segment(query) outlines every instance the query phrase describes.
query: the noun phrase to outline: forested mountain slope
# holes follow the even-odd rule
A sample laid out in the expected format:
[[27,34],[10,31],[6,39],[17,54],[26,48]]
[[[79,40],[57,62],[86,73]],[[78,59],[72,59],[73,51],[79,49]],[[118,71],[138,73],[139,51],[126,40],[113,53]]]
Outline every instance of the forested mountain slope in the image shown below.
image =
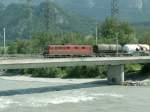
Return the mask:
[[[45,3],[43,2],[37,5],[33,5],[32,9],[31,7],[30,9],[26,3],[21,3],[21,4],[17,2],[18,3],[13,3],[6,5],[5,5],[1,3],[0,6],[0,29],[1,29],[0,33],[2,36],[2,30],[4,27],[6,28],[7,38],[12,40],[16,38],[29,38],[29,35],[35,33],[48,31],[46,30],[45,10]],[[90,18],[80,16],[74,13],[71,13],[66,11],[61,8],[60,8],[54,3],[50,2],[49,6],[50,10],[50,12],[48,12],[48,16],[50,17],[47,17],[48,21],[50,21],[49,26],[49,32],[52,33],[72,32],[79,32],[88,34],[92,32],[94,24],[93,20],[89,19]]]

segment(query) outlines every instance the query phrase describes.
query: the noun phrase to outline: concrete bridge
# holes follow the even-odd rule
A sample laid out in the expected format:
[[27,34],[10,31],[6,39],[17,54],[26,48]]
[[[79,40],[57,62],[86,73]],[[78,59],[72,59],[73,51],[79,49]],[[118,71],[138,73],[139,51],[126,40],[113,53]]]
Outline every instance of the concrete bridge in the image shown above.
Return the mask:
[[150,56],[144,56],[142,57],[91,57],[87,58],[83,57],[77,58],[55,58],[47,59],[41,58],[34,59],[36,58],[30,59],[9,59],[1,58],[0,61],[0,69],[14,69],[31,68],[38,68],[53,67],[57,67],[74,66],[86,66],[103,65],[108,65],[108,82],[111,84],[122,84],[124,81],[124,65],[127,64],[147,63],[150,63]]

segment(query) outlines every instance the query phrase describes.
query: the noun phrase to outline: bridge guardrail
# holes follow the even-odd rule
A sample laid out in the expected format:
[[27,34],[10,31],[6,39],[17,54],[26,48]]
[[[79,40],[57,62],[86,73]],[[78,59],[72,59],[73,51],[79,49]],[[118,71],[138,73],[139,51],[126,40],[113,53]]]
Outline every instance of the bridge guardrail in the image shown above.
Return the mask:
[[34,58],[32,59],[37,58],[43,58],[43,55],[41,54],[0,54],[0,60],[9,59],[24,59],[24,58],[29,59],[32,58],[30,59]]
[[[0,54],[0,60],[13,59],[39,59],[44,58],[42,54]],[[113,56],[116,57],[125,57],[123,56],[128,57],[135,57],[137,56],[133,56],[128,54],[123,54],[125,55],[117,54],[120,56]],[[107,57],[112,57],[108,55]],[[139,57],[138,54],[137,57]],[[72,58],[74,57],[69,57]],[[105,55],[104,57],[106,57]],[[96,57],[96,56],[95,55],[95,57]],[[61,58],[61,57],[60,56],[60,58]],[[62,58],[63,58],[63,57],[62,56]],[[64,56],[64,58],[65,58],[65,57]]]

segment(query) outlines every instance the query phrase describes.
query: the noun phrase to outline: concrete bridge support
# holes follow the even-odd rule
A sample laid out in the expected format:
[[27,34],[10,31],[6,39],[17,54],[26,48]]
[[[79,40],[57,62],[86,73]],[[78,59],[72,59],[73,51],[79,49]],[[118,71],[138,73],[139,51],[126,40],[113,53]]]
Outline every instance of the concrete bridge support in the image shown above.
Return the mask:
[[113,84],[122,85],[124,81],[124,65],[109,65],[108,70],[108,75],[107,73],[108,77],[108,82],[109,84]]

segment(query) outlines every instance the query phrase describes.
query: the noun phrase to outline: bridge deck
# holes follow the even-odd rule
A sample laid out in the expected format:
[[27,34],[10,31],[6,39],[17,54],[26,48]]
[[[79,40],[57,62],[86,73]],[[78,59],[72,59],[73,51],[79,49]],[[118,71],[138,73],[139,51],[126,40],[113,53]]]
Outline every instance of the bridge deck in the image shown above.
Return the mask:
[[72,66],[81,66],[85,65],[89,66],[96,65],[115,65],[128,64],[145,63],[150,63],[150,56],[144,56],[142,57],[91,57],[87,58],[83,57],[79,58],[60,58],[44,59],[45,58],[38,59],[40,58],[34,59],[6,59],[0,60],[0,69],[11,69],[28,68],[34,68],[51,67],[55,67]]

